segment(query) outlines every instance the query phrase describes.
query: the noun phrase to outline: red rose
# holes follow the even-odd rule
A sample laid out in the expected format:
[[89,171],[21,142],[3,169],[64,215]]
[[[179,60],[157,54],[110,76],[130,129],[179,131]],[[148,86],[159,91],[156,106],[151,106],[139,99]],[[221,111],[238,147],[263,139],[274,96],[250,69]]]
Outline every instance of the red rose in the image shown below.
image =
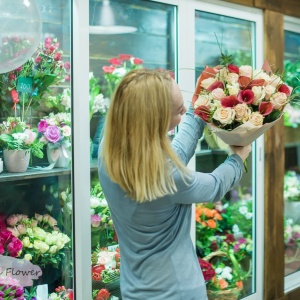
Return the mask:
[[61,53],[57,52],[56,54],[55,52],[54,59],[56,61],[62,60],[61,59]]
[[117,66],[121,66],[123,63],[123,61],[118,58],[113,58],[109,60],[108,60],[112,65]]
[[206,122],[208,122],[210,117],[210,111],[208,107],[204,106],[200,106],[198,107],[194,110],[194,114],[195,114],[200,117],[200,118]]
[[11,97],[14,103],[18,103],[19,101],[18,96],[18,92],[17,91],[13,89],[12,91],[11,89]]
[[236,96],[230,95],[232,96],[228,96],[221,99],[221,105],[224,107],[232,107],[236,106],[236,105],[241,103],[241,102]]
[[118,55],[120,59],[124,61],[125,60],[131,60],[129,59],[133,56],[129,54],[120,54]]
[[217,81],[215,82],[206,89],[211,92],[215,89],[218,88],[220,88],[224,90],[224,86],[222,82],[221,81]]
[[35,59],[35,63],[39,64],[41,62],[42,58],[41,56],[37,56]]
[[143,64],[143,60],[138,58],[134,58],[133,61],[134,64],[137,65]]
[[115,67],[113,66],[103,66],[102,68],[104,72],[108,74],[112,73],[115,69]]

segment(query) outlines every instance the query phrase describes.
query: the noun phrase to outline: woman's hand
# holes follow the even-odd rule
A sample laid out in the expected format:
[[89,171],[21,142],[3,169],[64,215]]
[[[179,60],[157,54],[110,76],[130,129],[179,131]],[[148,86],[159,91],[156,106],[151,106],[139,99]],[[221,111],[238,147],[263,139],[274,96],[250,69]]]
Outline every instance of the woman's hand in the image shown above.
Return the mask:
[[251,145],[243,146],[236,146],[230,145],[229,148],[229,155],[234,154],[236,154],[240,156],[243,161],[245,161],[249,155],[252,149]]

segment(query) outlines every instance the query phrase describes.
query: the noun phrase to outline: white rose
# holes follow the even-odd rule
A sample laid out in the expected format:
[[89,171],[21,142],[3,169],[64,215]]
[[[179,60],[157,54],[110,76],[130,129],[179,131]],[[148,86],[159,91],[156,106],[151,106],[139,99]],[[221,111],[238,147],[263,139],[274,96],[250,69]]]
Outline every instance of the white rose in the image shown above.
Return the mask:
[[239,75],[235,73],[229,73],[226,79],[228,83],[232,85],[237,83],[239,78]]
[[287,96],[286,94],[281,92],[277,92],[271,96],[270,101],[273,105],[274,109],[281,110],[287,103]]
[[248,65],[244,65],[240,67],[239,68],[239,75],[242,76],[243,76],[251,78],[252,76],[252,67]]
[[240,103],[242,104],[238,104],[234,107],[235,113],[235,117],[236,121],[241,122],[246,122],[248,120],[249,116],[251,113],[251,109],[244,103]]
[[258,112],[253,112],[249,117],[249,121],[255,126],[261,126],[263,123],[263,116]]
[[218,80],[214,77],[210,77],[210,78],[205,79],[201,82],[200,86],[204,88],[205,89],[209,88],[213,83],[217,81]]
[[254,101],[251,103],[254,105],[259,105],[261,103],[263,98],[265,97],[266,93],[263,87],[261,86],[254,86],[253,88],[252,86],[252,91],[254,94]]
[[217,89],[214,89],[211,93],[213,99],[216,100],[220,100],[226,96],[223,89],[219,88],[215,88]]
[[253,79],[263,79],[265,81],[264,85],[268,85],[270,81],[270,77],[267,73],[262,70],[255,69],[253,72]]
[[57,252],[57,246],[56,245],[52,245],[49,250],[49,253],[53,254]]
[[222,81],[227,79],[226,78],[228,77],[229,72],[227,68],[225,67],[221,69],[220,69],[218,73],[217,74],[218,78]]
[[23,246],[25,247],[29,247],[30,243],[29,237],[24,237],[22,241]]
[[229,84],[225,87],[228,89],[229,95],[237,96],[240,90],[239,85],[240,84],[237,83],[230,85]]
[[46,232],[42,229],[38,227],[37,227],[33,228],[33,230],[34,236],[40,239],[44,239],[46,236]]
[[225,108],[224,107],[220,107],[214,112],[213,117],[214,119],[220,122],[220,123],[224,125],[231,124],[233,121],[235,117],[235,110],[229,107]]
[[270,85],[268,85],[264,87],[265,92],[265,96],[266,100],[269,100],[271,96],[275,91],[276,90],[274,86]]
[[270,82],[269,84],[275,87],[277,87],[277,86],[282,84],[283,83],[280,77],[274,74],[272,74],[270,78]]
[[25,254],[24,257],[25,260],[30,261],[32,260],[32,255],[30,254]]

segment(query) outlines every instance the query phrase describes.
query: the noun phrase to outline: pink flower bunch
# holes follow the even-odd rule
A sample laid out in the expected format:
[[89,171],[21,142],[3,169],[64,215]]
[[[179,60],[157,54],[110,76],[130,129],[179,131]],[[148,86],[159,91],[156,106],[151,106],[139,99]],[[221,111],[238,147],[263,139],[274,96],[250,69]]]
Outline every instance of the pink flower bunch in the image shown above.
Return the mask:
[[269,65],[266,62],[261,69],[255,69],[248,65],[244,65],[239,67],[233,64],[218,66],[213,68],[207,67],[199,77],[193,98],[193,102],[196,114],[206,122],[224,130],[230,131],[244,124],[253,127],[260,127],[264,124],[273,122],[281,116],[286,105],[290,102],[292,89],[285,84],[279,75],[273,74]]
[[20,285],[19,281],[13,278],[9,277],[0,277],[0,299],[10,299],[21,300],[25,300],[24,293],[24,288]]
[[55,114],[51,113],[39,121],[38,126],[38,131],[41,135],[40,140],[41,142],[46,143],[59,144],[64,143],[67,148],[71,145],[71,128],[70,124],[71,122],[71,118],[70,113],[61,113]]
[[21,254],[22,248],[22,244],[20,240],[12,234],[12,232],[7,228],[6,228],[4,224],[1,224],[0,231],[0,254],[7,255],[13,257],[17,257]]

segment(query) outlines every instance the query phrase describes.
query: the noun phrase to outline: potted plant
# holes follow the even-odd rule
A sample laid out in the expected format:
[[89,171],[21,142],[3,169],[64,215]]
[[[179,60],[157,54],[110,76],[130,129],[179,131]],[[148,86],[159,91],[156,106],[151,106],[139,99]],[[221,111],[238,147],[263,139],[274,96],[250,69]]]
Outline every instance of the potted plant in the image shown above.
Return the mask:
[[43,153],[42,151],[43,145],[37,138],[37,130],[32,128],[18,117],[8,117],[6,121],[2,122],[0,125],[0,144],[4,150],[3,153],[4,158],[4,162],[6,169],[10,172],[24,172],[27,170],[29,163],[31,154],[39,158],[43,158]]

